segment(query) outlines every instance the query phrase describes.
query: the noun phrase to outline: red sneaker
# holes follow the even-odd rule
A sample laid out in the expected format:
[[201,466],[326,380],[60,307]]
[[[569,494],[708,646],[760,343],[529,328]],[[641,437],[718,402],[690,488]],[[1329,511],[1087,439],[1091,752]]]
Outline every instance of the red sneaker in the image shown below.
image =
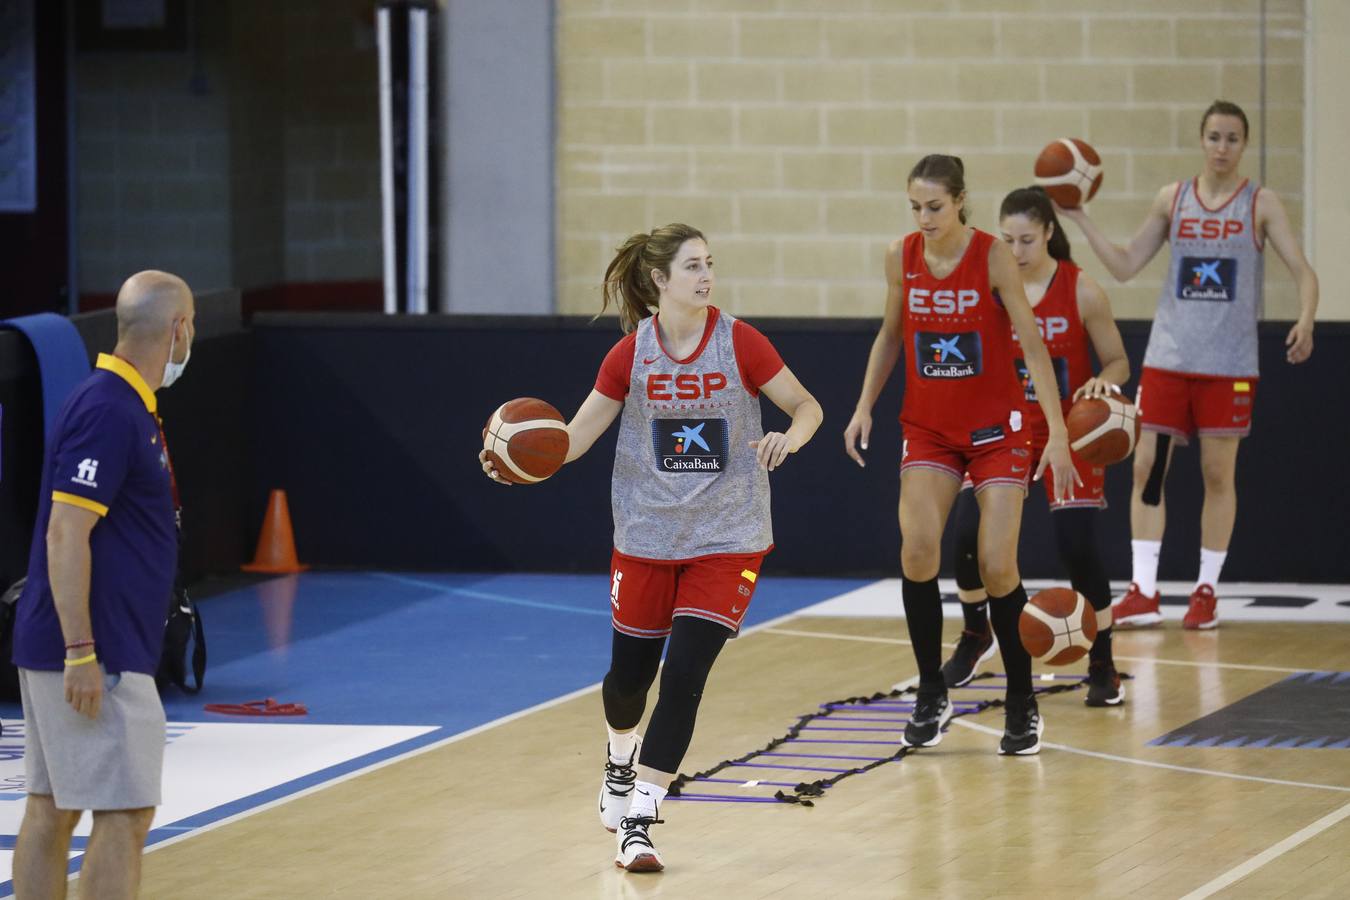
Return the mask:
[[1155,591],[1151,599],[1140,592],[1138,585],[1132,582],[1124,596],[1112,608],[1113,626],[1138,627],[1152,626],[1161,623],[1163,618],[1160,612],[1160,592]]
[[1188,609],[1183,618],[1183,628],[1207,630],[1216,628],[1219,624],[1216,610],[1217,600],[1213,587],[1207,584],[1202,584],[1197,587],[1190,597]]

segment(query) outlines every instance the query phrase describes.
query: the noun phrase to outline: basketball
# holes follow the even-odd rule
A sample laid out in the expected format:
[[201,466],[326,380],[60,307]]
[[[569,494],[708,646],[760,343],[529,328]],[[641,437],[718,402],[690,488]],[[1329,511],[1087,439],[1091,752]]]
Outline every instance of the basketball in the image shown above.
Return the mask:
[[1071,449],[1086,462],[1096,465],[1107,465],[1122,461],[1130,456],[1138,440],[1140,426],[1136,407],[1126,399],[1118,397],[1101,398],[1083,397],[1073,404],[1066,418],[1066,424]]
[[1066,665],[1079,660],[1088,652],[1097,635],[1096,613],[1083,595],[1069,588],[1050,588],[1033,595],[1023,609],[1019,621],[1019,636],[1028,653],[1048,665]]
[[504,404],[491,414],[483,433],[484,448],[502,480],[518,484],[533,484],[547,479],[563,465],[569,448],[569,439],[563,416],[550,403],[534,398],[518,398]]
[[1044,188],[1051,198],[1063,208],[1075,208],[1091,200],[1101,185],[1103,178],[1100,158],[1095,149],[1082,140],[1062,138],[1048,144],[1039,155],[1034,165],[1035,183]]

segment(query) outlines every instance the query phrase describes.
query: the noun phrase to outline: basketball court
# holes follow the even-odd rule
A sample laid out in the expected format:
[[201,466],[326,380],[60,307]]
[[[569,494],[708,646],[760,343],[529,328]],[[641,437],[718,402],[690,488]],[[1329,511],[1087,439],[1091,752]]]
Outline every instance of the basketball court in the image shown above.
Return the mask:
[[[614,838],[601,829],[594,809],[603,744],[598,682],[607,665],[609,633],[605,576],[310,573],[230,588],[202,604],[213,641],[211,674],[202,696],[170,698],[164,795],[146,860],[143,896],[252,897],[306,896],[320,883],[329,897],[740,896],[1344,896],[1350,889],[1350,781],[1344,753],[1350,746],[1350,587],[1229,584],[1217,633],[1182,632],[1185,585],[1164,583],[1164,627],[1117,634],[1116,660],[1129,677],[1124,707],[1092,710],[1082,705],[1081,665],[1037,670],[1046,745],[1037,758],[999,758],[1001,680],[995,665],[952,696],[958,710],[940,746],[901,754],[897,735],[908,713],[903,688],[914,672],[894,581],[764,578],[741,637],[729,644],[712,677],[682,774],[697,776],[664,805],[656,836],[669,868],[659,876],[627,874],[613,867]],[[1,862],[6,878],[24,792],[18,709],[5,709]],[[205,713],[203,704],[264,699],[305,705],[306,716],[253,719]],[[960,628],[949,603],[948,640]],[[1034,885],[1013,882],[1027,871],[1038,872]]]

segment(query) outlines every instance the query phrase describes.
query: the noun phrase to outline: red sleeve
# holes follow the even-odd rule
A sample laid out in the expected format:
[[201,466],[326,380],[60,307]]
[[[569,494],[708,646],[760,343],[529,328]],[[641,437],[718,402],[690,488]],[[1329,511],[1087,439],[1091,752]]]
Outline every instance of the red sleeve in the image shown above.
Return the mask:
[[784,367],[784,362],[770,341],[759,330],[739,319],[734,323],[732,336],[734,349],[742,382],[752,396],[757,396],[760,388],[779,373]]
[[600,368],[595,384],[595,389],[609,398],[619,401],[624,401],[629,391],[636,344],[636,331],[627,335],[614,345],[607,354]]

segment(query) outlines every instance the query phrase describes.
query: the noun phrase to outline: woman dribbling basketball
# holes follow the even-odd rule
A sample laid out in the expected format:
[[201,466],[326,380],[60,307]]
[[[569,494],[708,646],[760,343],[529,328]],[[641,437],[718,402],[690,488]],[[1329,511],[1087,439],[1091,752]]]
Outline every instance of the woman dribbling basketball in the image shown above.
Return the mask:
[[[1027,598],[1018,573],[1016,553],[1023,501],[1031,467],[1030,437],[1023,417],[1023,391],[1014,371],[1014,330],[1030,373],[1036,384],[1054,384],[1052,368],[1010,248],[990,234],[965,225],[963,164],[955,156],[931,155],[921,159],[908,176],[909,203],[919,230],[891,243],[886,256],[887,299],[883,323],[871,351],[858,404],[844,434],[846,452],[861,466],[857,442],[866,450],[873,407],[903,348],[906,358],[899,513],[904,609],[920,677],[916,706],[902,738],[906,746],[936,746],[952,711],[942,673],[942,613],[938,579],[942,530],[966,474],[970,475],[980,509],[979,566],[1007,675],[1006,722],[999,753],[1022,755],[1038,753],[1043,726],[1031,684],[1031,661],[1018,636],[1018,619]],[[1035,478],[1051,468],[1056,498],[1070,496],[1076,479],[1059,400],[1047,391],[1039,397],[1049,435]]]
[[1302,312],[1286,337],[1288,363],[1307,361],[1312,351],[1314,318],[1318,300],[1318,281],[1294,236],[1279,196],[1239,175],[1239,165],[1248,140],[1248,119],[1237,104],[1216,100],[1205,112],[1199,129],[1205,161],[1200,176],[1166,185],[1157,192],[1146,220],[1126,247],[1111,243],[1082,209],[1060,211],[1079,225],[1099,259],[1119,281],[1128,281],[1146,265],[1164,244],[1169,244],[1171,259],[1147,348],[1136,401],[1143,433],[1134,454],[1131,508],[1133,582],[1113,611],[1116,625],[1141,626],[1161,622],[1157,569],[1165,521],[1163,485],[1174,442],[1183,444],[1198,432],[1204,487],[1199,575],[1182,625],[1189,629],[1211,629],[1218,625],[1216,588],[1236,517],[1235,467],[1240,440],[1249,434],[1258,376],[1257,321],[1262,307],[1264,243],[1268,238],[1298,283]]
[[[1073,263],[1069,243],[1056,218],[1049,196],[1039,187],[1015,190],[1005,197],[1000,208],[1000,229],[1004,241],[1012,248],[1022,282],[1053,364],[1055,379],[1053,391],[1066,415],[1072,402],[1082,396],[1109,397],[1129,378],[1129,362],[1106,295],[1097,283]],[[1057,546],[1074,590],[1083,595],[1097,612],[1098,633],[1090,652],[1087,706],[1115,706],[1124,701],[1124,691],[1111,656],[1110,584],[1095,540],[1096,511],[1105,508],[1105,467],[1088,463],[1075,454],[1072,459],[1083,484],[1070,498],[1057,498],[1046,485]],[[979,508],[970,492],[963,490],[955,504],[955,573],[966,624],[955,651],[941,669],[948,688],[969,683],[979,662],[993,653],[993,635],[986,610],[986,596],[977,567]],[[1026,411],[1034,454],[1038,457],[1049,439],[1049,429],[1038,405],[1038,387],[1019,358],[1016,371],[1025,389]],[[1093,376],[1091,355],[1094,351],[1102,366],[1099,374]]]
[[[772,547],[768,474],[810,440],[822,420],[822,410],[760,332],[711,305],[714,264],[702,233],[686,225],[674,224],[629,238],[606,269],[604,307],[616,304],[626,336],[606,355],[593,390],[567,426],[570,444],[567,461],[576,460],[622,413],[612,483],[614,546],[611,564],[612,661],[601,688],[608,734],[606,766],[599,797],[599,814],[604,828],[617,833],[616,865],[631,871],[655,871],[665,867],[649,832],[689,744],[706,679],[726,640],[736,634],[755,590],[762,559]],[[786,432],[763,432],[760,417],[761,392],[793,419]],[[643,740],[635,733],[665,649],[659,696]],[[491,463],[479,454],[486,474],[499,478]]]

